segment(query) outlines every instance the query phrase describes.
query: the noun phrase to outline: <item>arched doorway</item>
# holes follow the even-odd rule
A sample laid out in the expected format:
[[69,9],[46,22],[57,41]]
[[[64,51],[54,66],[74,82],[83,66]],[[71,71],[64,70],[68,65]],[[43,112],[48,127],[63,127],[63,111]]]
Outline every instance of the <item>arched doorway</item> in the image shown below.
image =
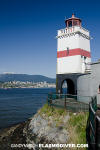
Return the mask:
[[70,79],[65,79],[62,83],[62,85],[61,90],[63,94],[70,94],[75,95],[75,87],[74,82]]

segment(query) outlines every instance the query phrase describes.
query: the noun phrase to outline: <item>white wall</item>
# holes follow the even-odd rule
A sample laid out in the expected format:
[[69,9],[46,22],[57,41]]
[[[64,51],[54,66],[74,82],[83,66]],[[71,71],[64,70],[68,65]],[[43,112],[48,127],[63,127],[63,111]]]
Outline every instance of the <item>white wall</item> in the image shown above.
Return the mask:
[[[87,39],[87,35],[89,38],[89,32],[86,30],[82,28],[76,26],[76,27],[73,28],[73,27],[66,30],[67,29],[58,30],[57,41],[57,50],[58,52],[61,51],[67,50],[67,48],[71,49],[75,49],[79,48],[90,52],[90,41],[88,37]],[[83,61],[81,57],[81,55],[76,55],[74,56],[69,56],[65,57],[57,58],[57,74],[75,73],[84,73],[85,71],[85,67],[83,63]],[[91,58],[86,57],[85,63],[91,62]],[[84,34],[85,36],[86,34],[86,38],[81,35],[80,33]]]
[[57,74],[61,74],[72,73],[81,73],[82,72],[81,57],[80,55],[76,55],[78,56],[73,56],[67,57],[67,60],[66,57],[61,58],[57,59]]
[[87,39],[79,35],[79,48],[81,48],[82,49],[90,52],[90,40]]
[[57,47],[57,51],[60,51],[67,50],[67,48],[68,46],[70,50],[71,49],[79,48],[79,35],[77,34],[75,35],[61,38],[58,38],[58,42],[56,43],[58,43]]

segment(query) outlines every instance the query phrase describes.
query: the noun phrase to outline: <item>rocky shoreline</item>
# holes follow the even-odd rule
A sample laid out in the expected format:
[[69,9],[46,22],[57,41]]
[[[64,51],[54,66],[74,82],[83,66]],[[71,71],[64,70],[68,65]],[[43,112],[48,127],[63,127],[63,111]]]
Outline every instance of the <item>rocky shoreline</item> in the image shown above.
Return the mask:
[[[43,145],[56,144],[71,144],[76,143],[74,144],[80,143],[84,143],[85,141],[85,131],[87,119],[87,117],[86,113],[81,113],[83,112],[77,113],[70,113],[66,111],[63,109],[56,109],[52,108],[47,105],[45,105],[31,118],[24,122],[13,126],[2,130],[1,132],[0,130],[0,150],[48,150],[46,149],[55,150],[60,150],[61,148],[43,147],[39,147],[39,144]],[[64,150],[69,150],[69,148],[66,147],[61,149]],[[75,147],[74,150],[76,150]],[[83,122],[82,120],[83,118]],[[81,123],[82,121],[82,125]],[[16,146],[17,144],[17,148]]]
[[17,148],[19,147],[15,148],[13,148],[12,149],[11,144],[27,144],[26,142],[26,138],[23,134],[23,129],[28,127],[30,120],[29,120],[25,122],[23,122],[21,123],[5,129],[2,129],[0,132],[0,150],[9,150],[13,149],[18,150],[18,149],[23,150],[28,150],[28,148]]
[[[55,123],[53,121],[52,117],[50,117],[47,119],[45,115],[41,116],[41,115],[37,113],[37,114],[32,117],[32,118],[27,121],[13,126],[2,130],[0,132],[0,150],[13,150],[11,149],[18,150],[27,150],[32,149],[37,150],[44,149],[44,148],[41,147],[41,148],[38,147],[39,143],[43,144],[58,143],[66,143],[67,138],[67,134],[66,130],[61,127],[63,126],[56,127]],[[29,144],[33,145],[33,148],[29,147],[12,147],[10,146],[14,144],[14,145],[17,144],[19,145],[24,144],[26,145]],[[68,116],[64,119],[68,120]],[[50,150],[55,149],[53,148],[49,148]],[[45,149],[46,150],[46,147]]]

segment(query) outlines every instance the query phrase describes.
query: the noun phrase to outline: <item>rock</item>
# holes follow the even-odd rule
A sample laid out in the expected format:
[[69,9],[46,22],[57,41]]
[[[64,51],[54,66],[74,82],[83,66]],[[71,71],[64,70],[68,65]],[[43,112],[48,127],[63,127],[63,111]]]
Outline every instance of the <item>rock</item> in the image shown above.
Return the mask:
[[70,115],[66,115],[63,119],[63,122],[66,123],[67,123],[70,117],[68,116]]
[[[51,116],[45,119],[44,120],[44,115],[43,117],[38,114],[36,114],[31,120],[29,124],[28,129],[26,132],[27,136],[27,143],[31,143],[35,145],[35,147],[40,143],[42,142],[42,144],[47,143],[55,143],[53,144],[61,143],[65,143],[63,144],[67,143],[68,138],[68,134],[67,130],[63,128],[63,124],[62,126],[57,126],[56,128],[56,124],[55,122]],[[64,119],[64,123],[68,123],[67,122],[69,118],[69,116],[65,116]]]
[[[44,150],[43,148],[39,148],[38,145],[39,144],[51,144],[49,143],[56,144],[60,143],[62,144],[66,144],[68,140],[68,133],[65,127],[68,121],[69,117],[70,116],[63,116],[58,119],[59,121],[61,120],[60,124],[55,124],[57,123],[53,117],[52,116],[46,117],[42,116],[42,115],[40,116],[38,112],[36,115],[35,115],[29,120],[25,122],[12,127],[8,129],[3,131],[0,135],[0,150],[3,150],[7,148],[5,148],[7,145],[8,149],[6,150],[11,150],[11,144],[29,144],[29,147],[27,148],[20,148],[20,150],[26,150],[30,149],[35,150]],[[54,150],[57,148],[50,148],[50,150]]]

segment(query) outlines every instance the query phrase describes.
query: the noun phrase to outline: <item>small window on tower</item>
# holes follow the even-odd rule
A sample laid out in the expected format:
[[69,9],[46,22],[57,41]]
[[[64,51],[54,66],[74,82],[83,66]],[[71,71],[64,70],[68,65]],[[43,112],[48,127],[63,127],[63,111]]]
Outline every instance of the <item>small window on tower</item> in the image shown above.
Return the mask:
[[78,24],[78,22],[77,21],[73,21],[73,26],[77,26]]
[[100,86],[99,84],[98,90],[98,94],[100,94]]
[[72,27],[72,21],[69,21],[68,23],[68,27]]
[[84,60],[86,60],[86,57],[84,55]]
[[69,47],[67,47],[67,55],[69,55]]

